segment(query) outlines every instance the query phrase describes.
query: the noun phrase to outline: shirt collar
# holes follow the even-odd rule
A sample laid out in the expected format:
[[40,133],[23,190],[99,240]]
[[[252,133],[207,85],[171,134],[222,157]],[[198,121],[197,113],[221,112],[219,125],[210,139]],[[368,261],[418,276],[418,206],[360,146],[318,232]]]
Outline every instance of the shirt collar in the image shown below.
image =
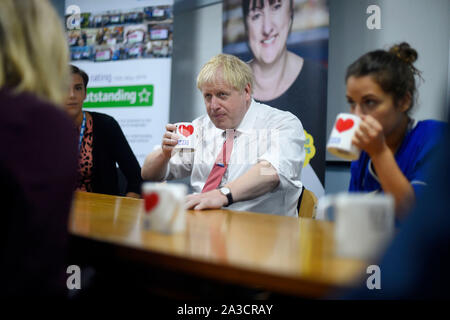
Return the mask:
[[251,103],[241,122],[236,129],[237,132],[244,133],[250,133],[254,130],[255,126],[256,116],[256,102],[255,102],[252,97]]

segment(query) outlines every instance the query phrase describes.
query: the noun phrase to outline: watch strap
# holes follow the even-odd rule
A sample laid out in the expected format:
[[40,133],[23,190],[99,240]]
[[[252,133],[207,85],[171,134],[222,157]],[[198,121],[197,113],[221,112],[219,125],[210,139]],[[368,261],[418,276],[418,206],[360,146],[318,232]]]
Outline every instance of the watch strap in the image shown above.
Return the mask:
[[230,192],[226,194],[227,200],[228,198],[228,204],[224,207],[226,207],[230,206],[233,202],[233,200],[231,192]]

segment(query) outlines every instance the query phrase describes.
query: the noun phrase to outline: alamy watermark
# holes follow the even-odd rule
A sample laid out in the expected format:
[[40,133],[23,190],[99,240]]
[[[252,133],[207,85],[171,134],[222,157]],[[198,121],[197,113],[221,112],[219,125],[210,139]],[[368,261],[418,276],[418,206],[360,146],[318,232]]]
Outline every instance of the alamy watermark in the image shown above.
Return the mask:
[[77,289],[77,290],[81,289],[81,270],[79,266],[77,265],[71,265],[67,267],[66,273],[69,275],[66,282],[66,285],[69,290],[72,290]]
[[[264,160],[268,161],[275,168],[279,167],[281,155],[281,134],[279,129],[253,129],[244,134],[239,140],[235,140],[235,144],[233,149],[238,148],[240,152],[233,152],[233,158],[232,163],[236,166],[240,165],[245,166]],[[215,162],[217,154],[213,153],[212,150],[221,150],[224,143],[224,137],[220,136],[212,138],[205,133],[201,128],[197,128],[197,134],[195,152],[181,152],[171,159],[172,163],[188,165],[195,163],[208,166]],[[269,168],[262,167],[261,171],[261,175],[273,174]]]
[[367,7],[366,13],[371,15],[367,18],[366,22],[366,25],[369,30],[380,29],[381,29],[381,8],[377,5],[371,5]]
[[79,6],[75,5],[71,5],[66,8],[66,15],[69,15],[66,20],[66,26],[68,30],[80,29],[81,17],[81,10]]
[[377,289],[381,289],[381,270],[379,266],[377,265],[371,265],[367,267],[366,272],[366,273],[370,275],[366,281],[366,285],[369,290]]

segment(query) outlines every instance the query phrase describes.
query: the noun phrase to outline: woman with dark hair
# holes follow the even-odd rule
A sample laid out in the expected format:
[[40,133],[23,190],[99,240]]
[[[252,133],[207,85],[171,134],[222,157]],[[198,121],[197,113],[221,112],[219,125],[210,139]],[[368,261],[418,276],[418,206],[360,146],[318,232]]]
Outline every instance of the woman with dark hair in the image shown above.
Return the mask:
[[[253,96],[257,101],[294,114],[300,119],[305,130],[312,138],[307,135],[309,143],[305,146],[307,150],[307,162],[311,158],[311,166],[304,167],[304,172],[308,172],[308,176],[302,175],[302,181],[308,189],[312,189],[319,195],[323,193],[325,154],[327,83],[327,76],[326,69],[318,63],[306,59],[292,52],[287,50],[287,40],[293,24],[294,13],[293,0],[242,0],[242,7],[245,27],[248,39],[248,44],[254,58],[248,62],[254,74],[255,82]],[[317,190],[317,184],[321,185]]]
[[416,97],[416,85],[415,76],[420,76],[420,72],[413,65],[418,56],[417,52],[406,43],[392,46],[389,51],[377,50],[365,54],[348,67],[346,77],[347,90],[346,95],[350,106],[351,112],[361,117],[362,121],[353,139],[353,144],[363,150],[359,159],[351,164],[351,174],[350,191],[381,192],[389,193],[394,197],[397,211],[400,215],[410,209],[416,198],[426,186],[428,182],[429,159],[439,146],[439,142],[445,128],[445,123],[433,120],[415,121],[409,116]]
[[140,198],[140,189],[142,181],[139,164],[128,143],[119,125],[115,119],[105,114],[94,112],[82,111],[83,102],[86,97],[86,90],[89,79],[88,75],[82,70],[75,66],[71,65],[72,77],[72,83],[68,98],[66,100],[65,105],[66,111],[74,121],[79,133],[79,180],[77,186],[77,190],[116,195],[120,195],[119,179],[116,164],[118,164],[126,179],[127,183],[125,195],[129,197]]

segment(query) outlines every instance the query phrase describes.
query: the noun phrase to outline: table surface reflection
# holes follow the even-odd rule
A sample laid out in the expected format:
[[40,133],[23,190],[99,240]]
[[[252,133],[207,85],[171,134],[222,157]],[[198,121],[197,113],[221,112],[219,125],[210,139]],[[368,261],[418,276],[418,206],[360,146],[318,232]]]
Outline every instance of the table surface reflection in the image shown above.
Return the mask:
[[333,290],[349,287],[362,275],[369,263],[362,261],[337,257],[334,251],[334,225],[329,222],[308,219],[223,210],[187,211],[187,226],[184,232],[170,235],[141,229],[141,217],[143,213],[143,200],[82,192],[76,192],[70,219],[69,228],[71,234],[76,237],[104,242],[116,247],[115,254],[126,260],[143,262],[176,272],[187,273],[232,283],[262,287],[277,292],[308,297],[321,297]]

